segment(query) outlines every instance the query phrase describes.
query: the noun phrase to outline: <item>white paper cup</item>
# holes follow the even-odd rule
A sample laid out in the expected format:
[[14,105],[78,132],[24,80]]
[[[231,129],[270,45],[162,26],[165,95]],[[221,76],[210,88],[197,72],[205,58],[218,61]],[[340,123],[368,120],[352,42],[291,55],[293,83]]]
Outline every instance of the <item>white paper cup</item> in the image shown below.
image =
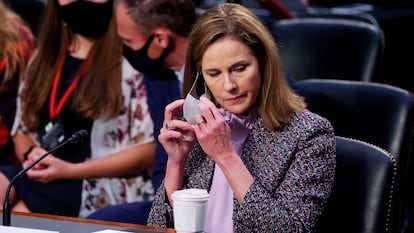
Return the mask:
[[173,205],[174,221],[175,229],[177,233],[185,233],[204,232],[205,225],[207,212],[208,202],[209,195],[207,191],[202,189],[185,189],[183,190],[175,191],[172,195]]

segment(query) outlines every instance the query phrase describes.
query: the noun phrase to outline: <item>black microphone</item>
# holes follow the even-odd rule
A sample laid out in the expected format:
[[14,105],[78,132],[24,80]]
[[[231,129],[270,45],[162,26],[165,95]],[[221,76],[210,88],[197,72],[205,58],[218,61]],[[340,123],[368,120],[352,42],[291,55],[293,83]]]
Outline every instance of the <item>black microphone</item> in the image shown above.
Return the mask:
[[3,207],[3,226],[10,226],[11,210],[10,205],[10,192],[13,185],[16,181],[18,179],[22,176],[30,169],[37,164],[43,159],[50,154],[55,152],[59,149],[65,145],[69,143],[78,143],[83,142],[86,137],[87,137],[88,133],[86,130],[80,130],[76,132],[70,137],[57,146],[48,151],[28,166],[23,169],[15,176],[13,178],[10,182],[7,188],[7,190],[5,196]]

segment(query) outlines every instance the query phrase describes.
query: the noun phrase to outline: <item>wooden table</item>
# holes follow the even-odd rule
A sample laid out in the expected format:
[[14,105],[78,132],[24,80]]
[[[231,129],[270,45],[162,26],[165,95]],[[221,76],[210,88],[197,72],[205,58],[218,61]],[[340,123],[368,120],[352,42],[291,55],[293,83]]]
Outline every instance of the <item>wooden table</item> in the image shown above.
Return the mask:
[[89,233],[104,230],[114,230],[138,233],[160,232],[161,233],[166,232],[171,233],[175,233],[175,230],[170,228],[159,228],[140,225],[106,221],[78,218],[44,214],[30,213],[13,212],[11,218],[11,226],[45,230],[56,231],[60,233]]

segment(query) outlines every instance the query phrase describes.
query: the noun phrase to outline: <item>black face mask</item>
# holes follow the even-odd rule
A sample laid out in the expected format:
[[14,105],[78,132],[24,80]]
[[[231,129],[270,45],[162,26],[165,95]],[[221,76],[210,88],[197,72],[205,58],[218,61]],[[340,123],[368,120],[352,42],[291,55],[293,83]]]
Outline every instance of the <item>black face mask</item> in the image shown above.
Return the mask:
[[112,15],[112,10],[113,0],[109,0],[108,2],[104,3],[96,3],[88,1],[80,0],[81,1],[76,1],[63,6],[57,4],[58,6],[57,10],[63,20],[72,31],[86,37],[93,38],[97,38],[103,35],[107,32]]
[[148,52],[150,45],[154,38],[154,35],[151,35],[145,44],[141,49],[135,51],[130,48],[124,44],[123,47],[123,55],[134,68],[142,73],[150,75],[154,79],[168,79],[175,78],[175,73],[171,70],[165,67],[165,63],[164,62],[167,55],[172,51],[173,47],[172,40],[170,40],[170,45],[164,50],[159,58],[153,59],[148,56]]

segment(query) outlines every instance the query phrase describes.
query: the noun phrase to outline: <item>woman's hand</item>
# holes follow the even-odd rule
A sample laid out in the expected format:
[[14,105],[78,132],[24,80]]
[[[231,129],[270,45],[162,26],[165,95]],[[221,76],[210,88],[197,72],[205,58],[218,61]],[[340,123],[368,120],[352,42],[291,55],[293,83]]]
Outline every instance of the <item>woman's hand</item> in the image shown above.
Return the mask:
[[224,118],[217,107],[207,98],[201,97],[199,107],[203,115],[204,116],[197,116],[196,119],[198,123],[194,127],[195,135],[203,150],[210,158],[216,162],[220,159],[224,159],[227,156],[231,156],[236,154],[236,153],[233,147],[231,136],[231,130]]
[[[48,183],[57,180],[66,179],[65,175],[70,174],[69,169],[71,164],[61,159],[56,157],[52,154],[49,154],[36,165],[31,168],[27,173],[28,177],[33,180],[44,183]],[[35,147],[28,155],[28,159],[22,163],[24,168],[28,166],[34,162],[39,158],[47,152],[44,149],[39,147]]]
[[193,128],[188,122],[181,120],[181,114],[184,102],[184,98],[173,102],[166,106],[165,110],[164,119],[164,124],[160,131],[160,135],[158,137],[159,140],[168,154],[170,162],[174,162],[181,165],[185,165],[188,155],[192,149],[195,143],[195,137]]
[[[34,162],[47,152],[47,151],[42,148],[38,146],[34,146],[27,155],[27,159],[23,161],[22,165],[24,169],[25,168]],[[32,169],[34,170],[43,168],[41,164],[37,163],[39,164],[37,164],[30,169]]]

